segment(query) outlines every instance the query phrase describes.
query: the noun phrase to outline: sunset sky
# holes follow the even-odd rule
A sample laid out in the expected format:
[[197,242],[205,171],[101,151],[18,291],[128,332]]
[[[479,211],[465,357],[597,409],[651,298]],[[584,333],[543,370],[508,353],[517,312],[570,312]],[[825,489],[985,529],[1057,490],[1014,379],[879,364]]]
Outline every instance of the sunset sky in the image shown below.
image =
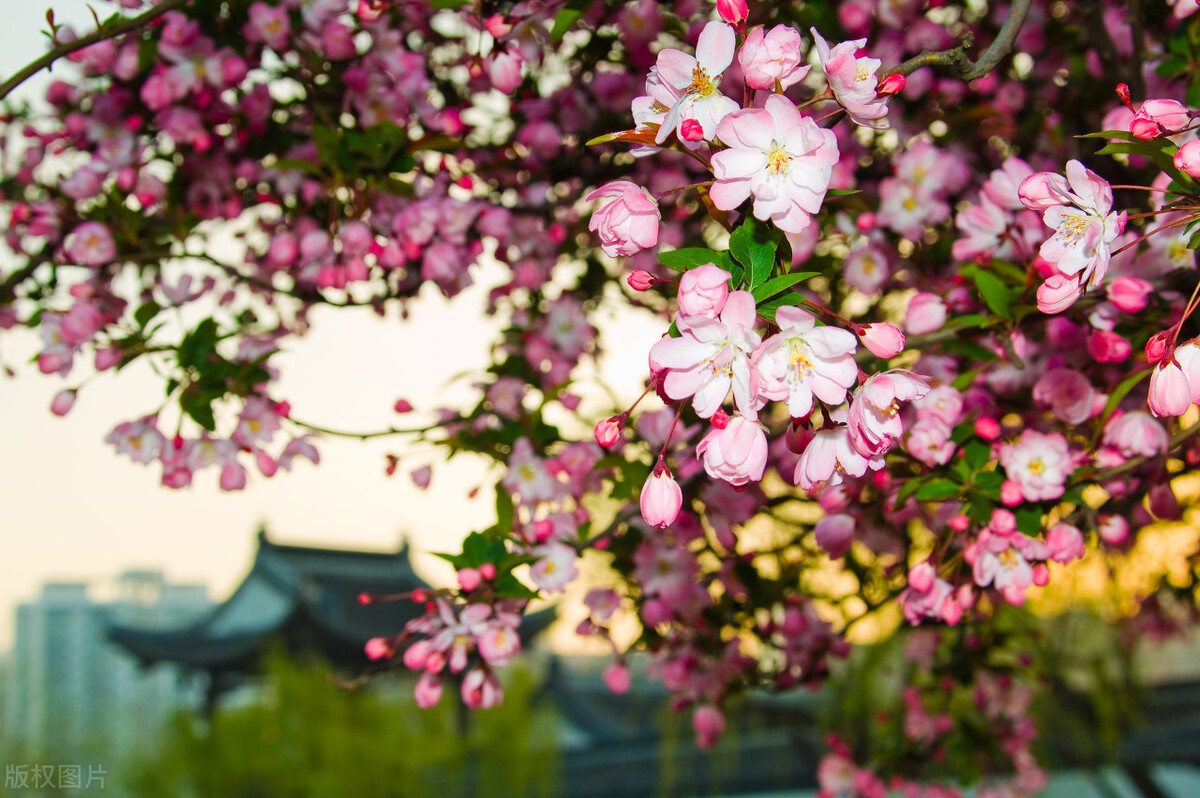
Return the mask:
[[[89,373],[86,363],[66,380],[41,375],[29,360],[40,349],[37,337],[20,331],[0,334],[0,359],[19,373],[15,379],[0,378],[0,541],[0,652],[11,647],[15,604],[37,598],[40,584],[49,580],[90,581],[100,589],[126,568],[162,568],[170,580],[206,582],[212,598],[222,601],[250,567],[258,524],[265,523],[278,541],[354,548],[393,549],[404,532],[418,552],[454,548],[466,533],[493,522],[490,490],[473,503],[465,499],[472,487],[492,481],[482,463],[464,459],[436,467],[431,490],[421,493],[406,479],[409,469],[437,462],[433,449],[407,454],[401,438],[364,442],[327,439],[320,443],[321,466],[299,462],[295,471],[267,480],[251,468],[249,488],[235,495],[218,491],[216,469],[198,473],[190,490],[172,491],[159,487],[159,469],[134,463],[103,442],[114,425],[152,411],[162,399],[162,384],[144,366],[90,380],[67,418],[53,418],[48,409],[53,394]],[[284,372],[277,398],[290,400],[295,417],[333,428],[367,431],[405,422],[391,410],[395,399],[405,397],[421,410],[473,397],[466,380],[447,385],[449,376],[484,364],[495,323],[481,321],[486,281],[449,303],[433,290],[424,294],[404,323],[394,307],[386,320],[365,311],[326,309],[313,314],[313,332],[273,362]],[[614,325],[621,337],[605,339],[617,356],[604,365],[604,379],[632,398],[640,389],[646,351],[666,326],[647,318],[623,318]],[[19,2],[7,10],[0,74],[8,75],[43,52],[44,5]],[[91,20],[82,0],[54,2],[57,21],[76,20],[83,31]],[[448,571],[437,558],[418,554],[417,567],[430,579],[446,578]],[[390,479],[383,474],[387,452],[402,454],[402,472]],[[40,94],[45,79],[26,85],[24,97]],[[97,3],[103,16],[109,3]]]

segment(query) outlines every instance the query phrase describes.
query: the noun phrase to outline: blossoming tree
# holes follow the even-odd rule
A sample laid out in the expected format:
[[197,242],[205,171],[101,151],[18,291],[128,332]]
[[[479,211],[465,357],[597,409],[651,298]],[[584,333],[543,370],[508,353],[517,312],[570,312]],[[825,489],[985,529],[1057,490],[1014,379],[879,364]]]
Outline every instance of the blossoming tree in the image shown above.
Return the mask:
[[[643,650],[706,746],[721,735],[726,701],[747,689],[819,685],[861,621],[939,629],[904,697],[904,750],[887,756],[837,737],[820,771],[826,795],[951,795],[973,773],[984,796],[1030,792],[1042,782],[1024,709],[1030,687],[995,631],[1007,608],[1051,590],[1071,568],[1120,560],[1155,521],[1182,517],[1181,485],[1199,462],[1200,352],[1193,234],[1200,212],[1196,3],[984,4],[911,0],[747,6],[745,0],[502,2],[386,0],[120,0],[121,10],[88,33],[49,23],[53,50],[0,86],[1,95],[58,57],[76,61],[81,78],[49,84],[46,114],[10,107],[4,117],[5,240],[18,262],[0,275],[0,328],[29,327],[42,337],[37,369],[65,382],[51,409],[65,415],[92,374],[148,360],[163,380],[168,402],[133,407],[108,438],[118,453],[154,468],[167,488],[184,489],[208,469],[228,491],[319,457],[320,436],[276,390],[275,353],[307,330],[313,306],[405,306],[428,282],[452,299],[491,261],[504,267],[488,308],[506,321],[473,406],[436,409],[437,424],[379,432],[495,461],[496,524],[464,534],[455,586],[412,598],[428,606],[423,618],[367,645],[370,656],[415,670],[418,703],[437,704],[449,677],[472,708],[502,700],[498,670],[518,651],[520,620],[531,599],[551,598],[577,578],[580,556],[606,561],[612,578],[588,593],[583,633],[611,644],[610,688],[629,688],[628,655]],[[647,364],[645,390],[634,406],[587,418],[574,382],[600,348],[591,313],[615,301],[658,315],[664,336],[646,352],[619,353]],[[1133,628],[1166,628],[1195,615],[1200,550],[1176,550],[1176,577],[1149,585],[1120,617]],[[939,782],[935,764],[962,747],[965,700],[990,721],[971,730],[973,764]]]

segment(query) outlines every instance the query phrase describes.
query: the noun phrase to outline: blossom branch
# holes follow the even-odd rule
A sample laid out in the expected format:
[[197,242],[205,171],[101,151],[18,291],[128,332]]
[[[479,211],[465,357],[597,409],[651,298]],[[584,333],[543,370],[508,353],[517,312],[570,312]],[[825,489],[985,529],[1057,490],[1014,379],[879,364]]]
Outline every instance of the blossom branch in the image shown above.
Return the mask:
[[1003,25],[994,41],[976,62],[972,62],[966,52],[974,45],[974,36],[968,33],[957,47],[937,52],[924,52],[901,63],[891,74],[908,75],[925,66],[954,66],[964,81],[976,80],[991,72],[1009,52],[1027,16],[1030,6],[1030,0],[1015,0]]
[[102,24],[98,29],[87,35],[66,43],[61,43],[17,72],[0,85],[0,101],[6,97],[21,84],[44,68],[48,68],[57,60],[101,41],[112,38],[143,27],[150,22],[172,10],[184,6],[190,0],[166,0],[162,3],[137,16],[125,18],[109,26]]

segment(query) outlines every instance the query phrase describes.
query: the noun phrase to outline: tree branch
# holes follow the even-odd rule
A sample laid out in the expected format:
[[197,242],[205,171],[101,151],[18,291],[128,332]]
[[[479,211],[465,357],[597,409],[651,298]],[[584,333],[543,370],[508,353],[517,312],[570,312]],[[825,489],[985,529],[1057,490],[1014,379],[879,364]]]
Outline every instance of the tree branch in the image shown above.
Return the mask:
[[964,81],[976,80],[991,72],[1009,52],[1027,16],[1032,0],[1013,0],[1008,16],[992,44],[976,62],[972,62],[966,52],[975,44],[973,34],[966,34],[959,46],[947,50],[934,52],[926,51],[900,64],[892,73],[907,75],[925,66],[954,66]]
[[60,44],[29,64],[0,84],[0,101],[6,97],[21,84],[41,70],[48,67],[61,58],[96,43],[140,28],[169,11],[185,5],[190,0],[165,0],[162,3],[137,16],[126,18],[110,26],[101,25],[96,31],[70,42]]

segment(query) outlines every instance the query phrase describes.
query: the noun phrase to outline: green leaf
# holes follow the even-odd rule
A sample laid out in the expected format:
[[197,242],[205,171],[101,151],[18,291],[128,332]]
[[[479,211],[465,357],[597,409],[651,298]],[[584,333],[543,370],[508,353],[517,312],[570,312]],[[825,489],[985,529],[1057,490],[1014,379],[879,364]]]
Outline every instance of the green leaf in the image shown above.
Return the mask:
[[991,446],[978,438],[969,442],[964,448],[964,458],[973,470],[977,471],[989,462],[991,455]]
[[495,503],[498,529],[503,536],[512,532],[514,522],[515,510],[512,496],[501,485],[497,484]]
[[214,351],[218,335],[217,323],[210,317],[205,319],[198,324],[196,328],[185,335],[178,348],[178,361],[181,367],[199,367],[203,365]]
[[552,42],[559,42],[563,37],[584,15],[591,6],[590,0],[571,0],[560,10],[555,19],[550,35]]
[[471,4],[472,0],[430,0],[430,6],[435,9],[446,10],[458,9]]
[[730,255],[745,268],[747,274],[746,287],[751,290],[768,280],[775,266],[777,244],[769,238],[769,230],[760,222],[750,215],[744,223],[733,232],[730,238]]
[[153,320],[160,310],[159,304],[151,300],[141,305],[134,313],[134,321],[138,324],[139,328],[144,329],[151,320]]
[[939,479],[923,484],[916,492],[915,498],[922,501],[943,501],[959,495],[962,487],[949,479]]
[[441,552],[430,552],[434,556],[442,559],[448,562],[457,570],[466,567],[462,561],[463,559],[461,555]]
[[854,195],[861,193],[861,189],[827,189],[826,193],[826,197],[838,197]]
[[683,271],[696,267],[709,264],[720,265],[719,261],[722,254],[707,248],[693,247],[687,247],[658,253],[659,262],[663,265],[674,270]]
[[1159,169],[1169,175],[1174,179],[1183,179],[1183,175],[1174,163],[1173,157],[1176,146],[1168,139],[1162,139],[1165,144],[1173,151],[1169,152],[1160,145],[1156,145],[1155,140],[1146,141],[1140,140],[1124,142],[1111,142],[1096,152],[1100,155],[1110,155],[1121,154],[1138,155],[1151,159]]
[[1010,318],[1012,305],[1012,294],[1010,290],[1000,279],[990,272],[980,270],[976,270],[973,276],[976,285],[988,307],[995,314],[1003,318]]
[[197,385],[192,385],[183,391],[180,398],[181,409],[194,421],[208,431],[214,432],[216,427],[214,413],[212,409],[212,402],[215,397],[208,391],[200,389]]
[[908,479],[898,492],[893,506],[900,507],[905,502],[925,484],[925,480],[917,478]]
[[463,544],[462,560],[466,567],[476,568],[488,561],[487,557],[489,546],[489,542],[485,536],[478,532],[472,532],[464,539]]
[[497,597],[503,598],[526,599],[533,599],[538,597],[538,592],[530,589],[522,583],[511,572],[497,577],[492,586]]
[[974,486],[991,500],[996,501],[1000,500],[1000,490],[1005,478],[1001,472],[997,471],[980,471],[975,476],[973,482]]
[[799,283],[819,274],[819,272],[808,271],[787,274],[771,279],[754,289],[753,294],[756,304],[770,298]]
[[951,385],[955,390],[962,391],[966,390],[974,381],[982,369],[974,369],[962,373],[956,376]]
[[1042,519],[1043,513],[1039,507],[1026,505],[1015,511],[1016,523],[1018,530],[1028,535],[1039,535],[1043,530]]
[[1142,370],[1128,376],[1117,385],[1109,396],[1104,410],[1097,426],[1097,435],[1105,425],[1108,419],[1119,404],[1136,385],[1151,374],[1151,370]]

